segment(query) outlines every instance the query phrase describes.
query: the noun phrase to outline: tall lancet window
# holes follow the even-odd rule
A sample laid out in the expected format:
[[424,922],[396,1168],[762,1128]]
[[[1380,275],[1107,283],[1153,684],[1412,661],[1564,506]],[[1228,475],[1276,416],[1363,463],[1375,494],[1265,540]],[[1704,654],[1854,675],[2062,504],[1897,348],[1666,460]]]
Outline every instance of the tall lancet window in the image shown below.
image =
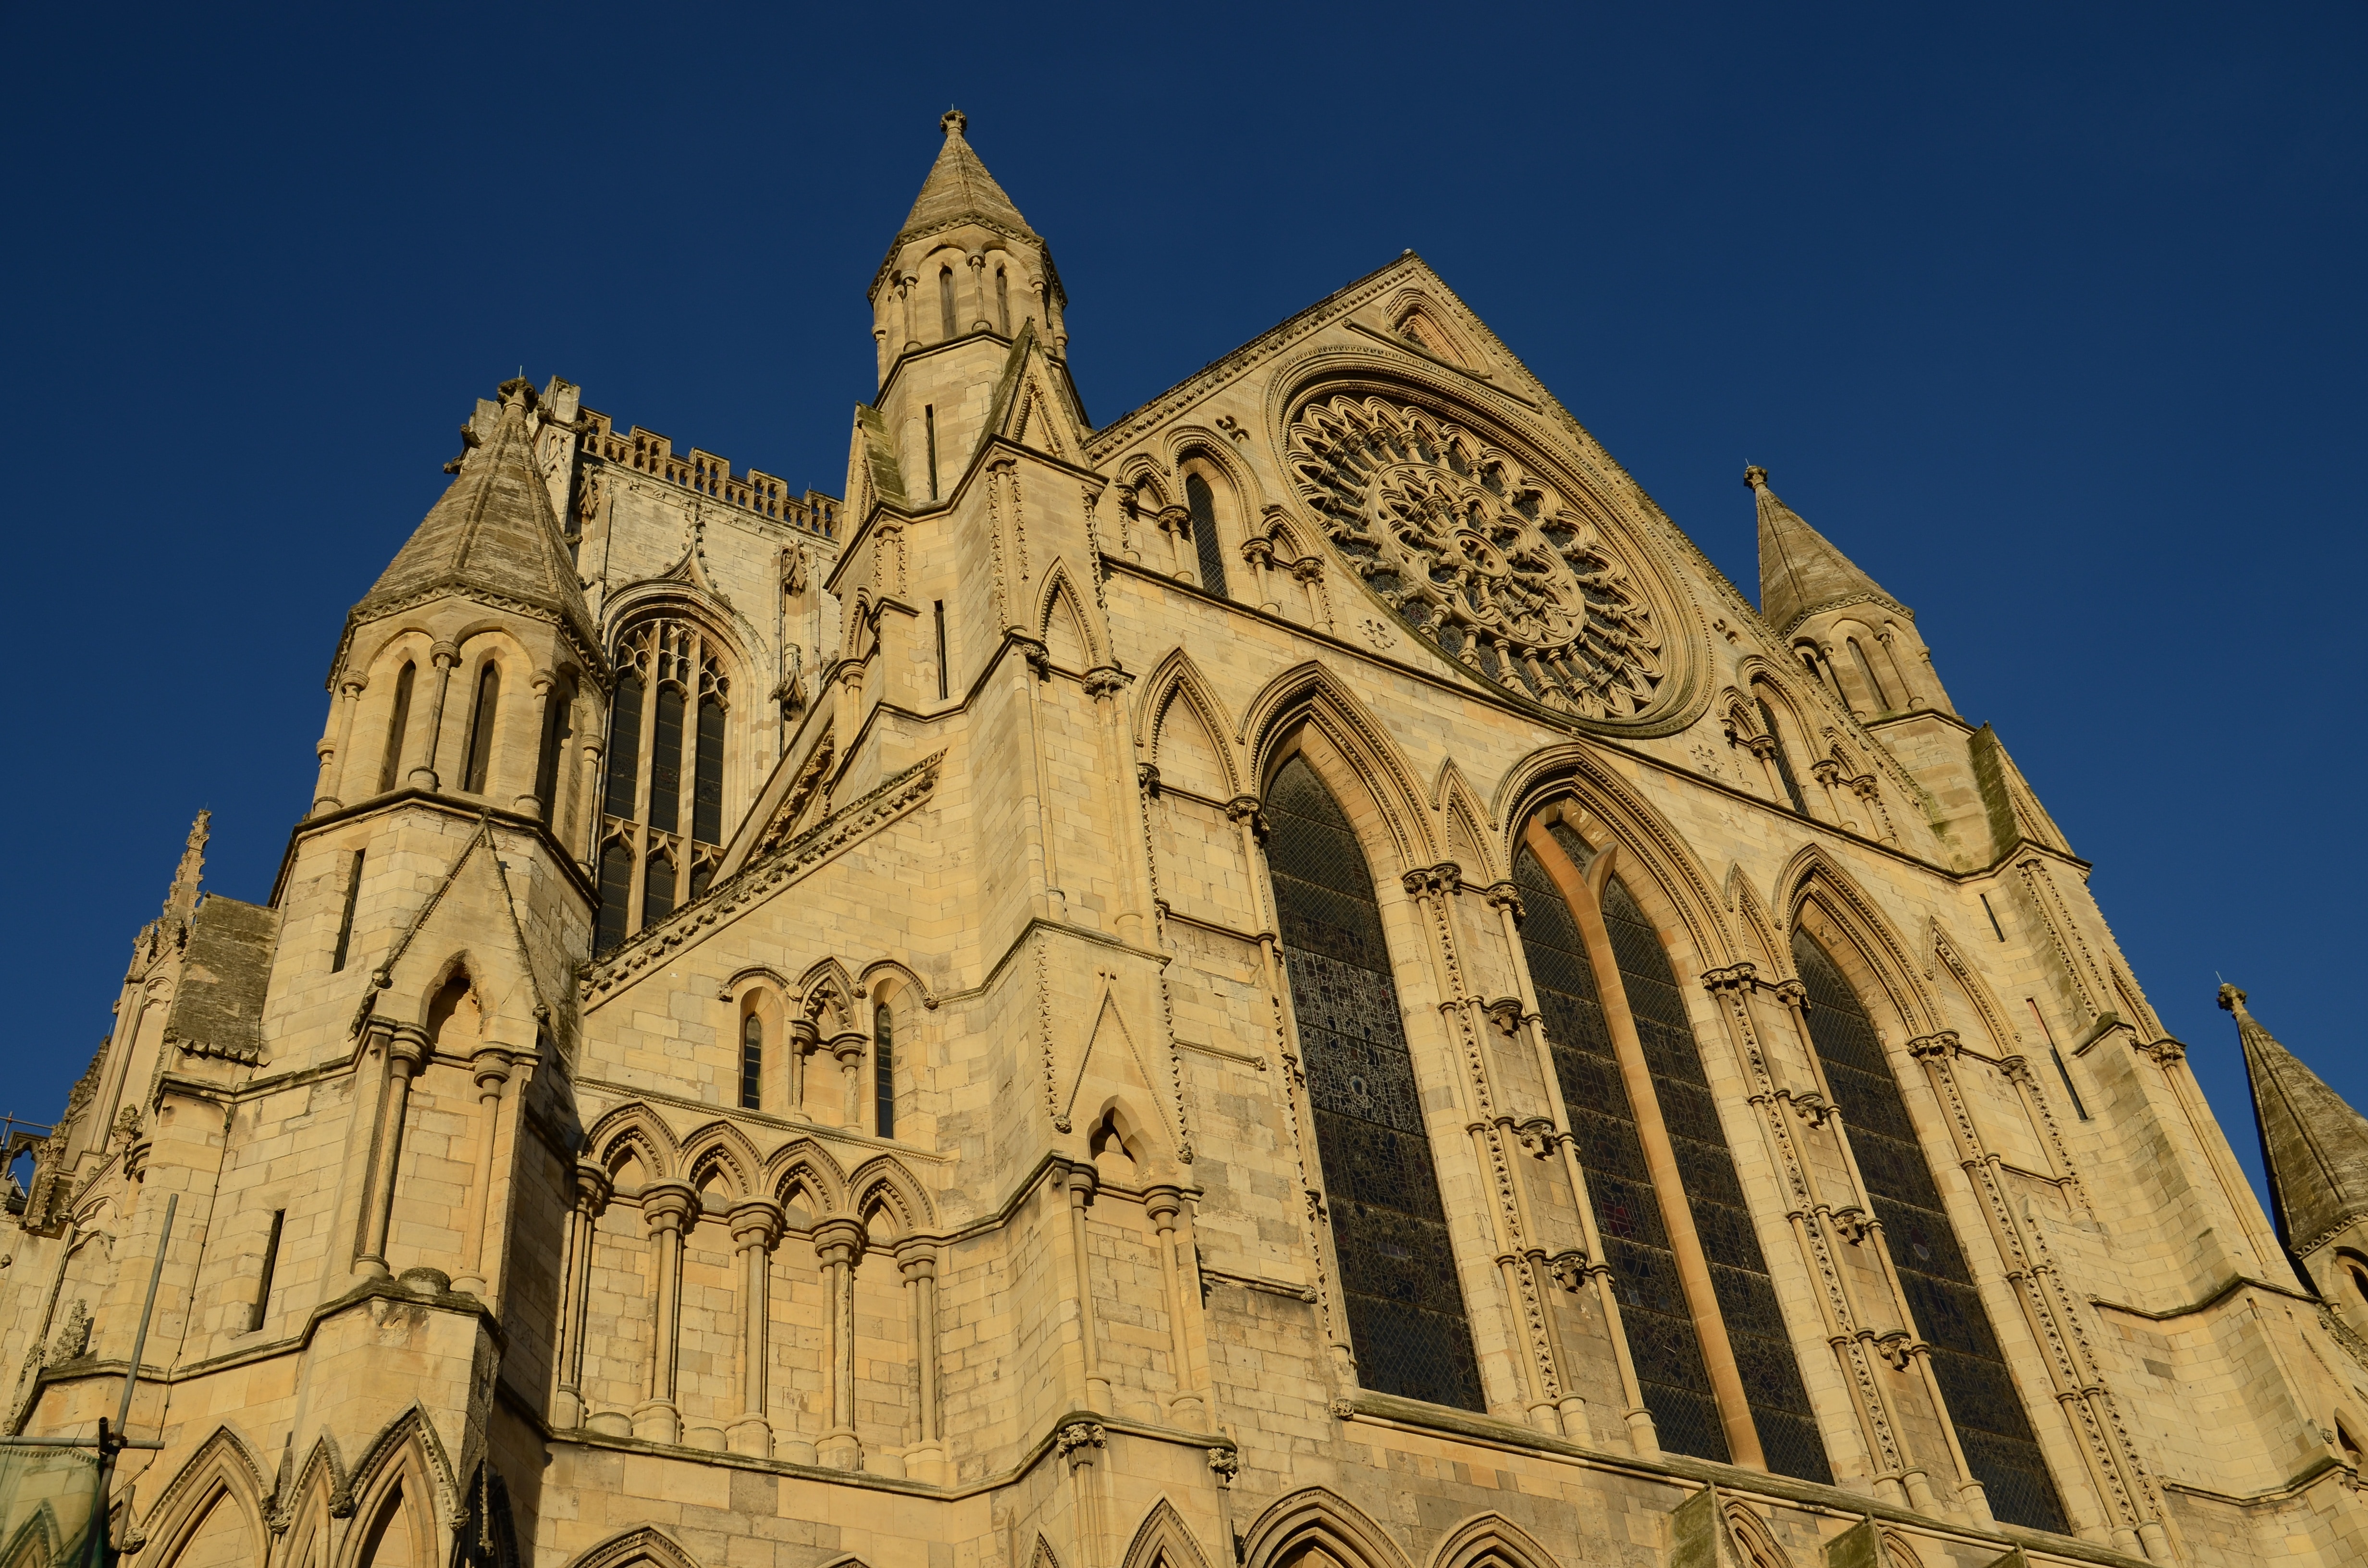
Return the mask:
[[725,834],[724,783],[732,687],[726,650],[719,640],[694,622],[660,618],[635,623],[622,635],[615,655],[619,674],[610,712],[608,769],[598,857],[601,903],[595,950],[604,951],[708,890]]
[[752,1012],[745,1017],[743,1026],[739,1103],[743,1108],[760,1109],[763,1059],[763,1024],[760,1016]]
[[1861,678],[1865,682],[1874,712],[1889,711],[1891,701],[1874,667],[1861,642],[1854,637],[1848,640],[1848,645]]
[[[1765,1462],[1775,1472],[1830,1483],[1830,1470],[1669,960],[1634,895],[1616,875],[1605,881],[1600,902],[1588,893],[1579,873],[1592,854],[1577,834],[1557,823],[1548,829],[1551,846],[1521,849],[1514,871],[1526,911],[1521,940],[1544,1014],[1550,1048],[1621,1301],[1622,1320],[1642,1391],[1663,1448],[1704,1458],[1730,1460],[1733,1409],[1720,1410],[1710,1365],[1730,1365]],[[1598,959],[1609,956],[1633,1045],[1605,1010],[1598,979]],[[1540,855],[1560,861],[1551,872]]]
[[1008,280],[1006,267],[998,265],[996,274],[996,284],[997,316],[1001,334],[1008,338],[1012,332],[1009,308]]
[[382,792],[394,789],[403,779],[402,766],[416,673],[416,663],[406,661],[398,672],[378,788]]
[[498,716],[500,679],[498,666],[490,661],[484,666],[478,682],[465,756],[463,791],[483,794],[487,788]]
[[951,267],[941,267],[939,275],[939,285],[942,334],[949,340],[958,334],[954,276]]
[[1310,766],[1294,756],[1277,774],[1268,796],[1269,858],[1292,997],[1340,1273],[1339,1285],[1361,1385],[1376,1391],[1474,1411],[1485,1404],[1453,1252],[1370,871],[1351,825]]
[[1201,585],[1207,591],[1223,596],[1227,593],[1222,544],[1217,525],[1212,487],[1199,472],[1187,475],[1185,487],[1190,523],[1197,552]]
[[894,1053],[892,1007],[887,1003],[876,1006],[873,1059],[875,1131],[880,1138],[892,1139],[895,1134]]
[[2036,1528],[2068,1532],[2064,1510],[1906,1106],[1879,1035],[1857,993],[1828,952],[1797,927],[1791,943],[1796,970],[1806,989],[1808,1031],[1855,1154],[1918,1330],[1931,1345],[1932,1365],[1968,1465],[1998,1519]]
[[1797,778],[1791,764],[1781,729],[1770,705],[1763,697],[1755,700],[1763,731],[1772,743],[1773,761],[1793,812],[1804,817],[1809,814]]

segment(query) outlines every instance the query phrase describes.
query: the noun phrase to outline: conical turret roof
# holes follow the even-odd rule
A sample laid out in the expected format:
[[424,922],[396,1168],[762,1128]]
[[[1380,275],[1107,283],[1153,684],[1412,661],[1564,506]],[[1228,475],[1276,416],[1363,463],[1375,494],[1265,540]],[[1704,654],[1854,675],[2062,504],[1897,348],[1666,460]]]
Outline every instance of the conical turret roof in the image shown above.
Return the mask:
[[951,108],[939,120],[945,141],[894,244],[899,245],[918,233],[974,220],[1030,239],[1039,238],[965,139],[966,115]]
[[349,626],[444,593],[474,597],[495,604],[524,608],[559,622],[587,651],[598,649],[598,637],[534,458],[533,390],[519,378],[503,384],[490,434],[477,420],[478,444],[465,453],[457,476],[349,617]]
[[2308,1251],[2353,1217],[2368,1213],[2368,1121],[2273,1038],[2248,1011],[2246,992],[2225,983],[2219,992],[2219,1005],[2237,1018],[2281,1238],[2296,1253]]
[[1787,634],[1811,614],[1855,602],[1873,601],[1907,615],[1913,613],[1886,593],[1830,542],[1780,500],[1768,485],[1766,470],[1756,465],[1746,468],[1746,483],[1756,493],[1761,617],[1781,635]]

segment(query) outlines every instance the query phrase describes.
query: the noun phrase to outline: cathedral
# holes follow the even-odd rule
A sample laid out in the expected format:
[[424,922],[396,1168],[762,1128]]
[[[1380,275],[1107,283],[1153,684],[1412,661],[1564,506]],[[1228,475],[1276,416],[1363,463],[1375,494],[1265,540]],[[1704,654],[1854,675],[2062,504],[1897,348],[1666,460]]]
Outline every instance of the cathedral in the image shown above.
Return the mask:
[[867,295],[879,380],[854,408],[839,497],[595,413],[575,383],[509,380],[469,414],[448,489],[352,608],[329,661],[312,800],[259,903],[207,889],[203,815],[58,1123],[12,1142],[0,1244],[0,1568],[1950,1568],[2368,1562],[2368,1125],[2223,991],[2250,1075],[2274,1201],[2265,1212],[2088,891],[2088,871],[1990,727],[1959,717],[1913,614],[1746,468],[1761,574],[1755,605],[1411,251],[1098,427],[1073,386],[1064,278],[955,114]]

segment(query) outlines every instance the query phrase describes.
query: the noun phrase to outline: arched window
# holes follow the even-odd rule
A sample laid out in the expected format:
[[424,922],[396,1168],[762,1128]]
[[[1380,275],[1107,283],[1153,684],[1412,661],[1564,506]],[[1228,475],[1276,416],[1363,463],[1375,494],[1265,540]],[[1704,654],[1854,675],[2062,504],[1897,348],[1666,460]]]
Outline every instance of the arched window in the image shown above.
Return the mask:
[[939,284],[942,333],[944,338],[951,339],[957,335],[957,322],[954,279],[951,266],[941,267],[939,277]]
[[1888,711],[1893,705],[1872,663],[1859,640],[1853,636],[1848,640],[1848,645],[1861,677],[1865,681],[1875,712]]
[[482,793],[486,790],[497,719],[500,684],[498,666],[489,660],[482,670],[472,717],[462,787],[464,792]]
[[397,676],[378,790],[382,792],[394,789],[402,778],[402,762],[416,673],[415,662],[405,661]]
[[555,828],[559,792],[565,744],[572,734],[571,717],[574,692],[564,683],[554,683],[546,697],[544,722],[534,791],[545,824]]
[[1615,1282],[1632,1360],[1662,1449],[1725,1462],[1730,1454],[1637,1125],[1582,935],[1564,898],[1534,853],[1524,847],[1516,858],[1514,874],[1525,911],[1520,936],[1605,1252]]
[[1782,730],[1777,723],[1773,710],[1763,696],[1754,698],[1763,730],[1772,743],[1772,760],[1792,808],[1796,813],[1805,817],[1809,814],[1797,778],[1790,762]]
[[1008,337],[1012,334],[1009,309],[1008,283],[1006,267],[998,264],[996,275],[996,301],[999,328],[1002,335]]
[[874,1100],[877,1135],[885,1140],[894,1136],[895,1103],[892,1009],[886,1003],[876,1006],[873,1056]]
[[[724,779],[731,691],[722,644],[696,624],[668,618],[636,622],[621,636],[616,655],[619,673],[611,710],[607,784],[601,824],[602,843],[622,845],[628,863],[621,883],[628,890],[621,906],[613,900],[607,881],[608,851],[603,848],[603,908],[598,929],[602,951],[709,889],[724,835]],[[640,888],[640,907],[633,908],[632,889]]]
[[1222,544],[1216,521],[1212,487],[1197,472],[1187,475],[1185,485],[1188,510],[1197,553],[1201,585],[1208,592],[1224,596],[1227,592]]
[[1932,1365],[1970,1469],[1999,1520],[2066,1534],[2067,1522],[2026,1414],[1873,1021],[1853,987],[1824,948],[1796,926],[1792,944],[1793,961],[1806,990],[1808,1032],[1842,1118],[1917,1328],[1930,1342]]
[[1603,885],[1601,914],[1667,1135],[1753,1420],[1770,1469],[1779,1473],[1830,1484],[1827,1460],[1671,963],[1652,924],[1623,882],[1615,875]]
[[1447,1223],[1370,871],[1349,822],[1307,763],[1295,756],[1278,771],[1269,793],[1269,862],[1340,1277],[1339,1283],[1361,1384],[1377,1391],[1472,1410],[1484,1409],[1480,1381]]
[[752,1011],[743,1021],[739,1103],[743,1108],[760,1109],[763,1054],[763,1024],[759,1016]]
[[2344,1266],[2346,1274],[2353,1290],[2363,1305],[2368,1305],[2368,1266],[2357,1259],[2347,1259]]
[[600,854],[598,883],[600,904],[596,930],[596,952],[605,953],[620,943],[628,932],[633,859],[630,846],[624,842],[613,840],[605,845]]

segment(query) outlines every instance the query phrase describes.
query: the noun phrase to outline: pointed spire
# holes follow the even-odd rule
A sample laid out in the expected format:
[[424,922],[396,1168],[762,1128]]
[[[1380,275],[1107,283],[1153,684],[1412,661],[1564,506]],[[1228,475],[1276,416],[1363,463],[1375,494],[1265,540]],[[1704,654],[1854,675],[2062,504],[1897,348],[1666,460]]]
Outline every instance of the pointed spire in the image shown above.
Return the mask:
[[945,141],[890,252],[919,233],[973,221],[1030,240],[1039,238],[964,139],[967,118],[959,109],[950,108],[939,122]]
[[2219,1006],[2232,1013],[2237,1024],[2281,1239],[2297,1255],[2311,1250],[2356,1216],[2368,1215],[2368,1121],[2273,1038],[2248,1011],[2246,992],[2224,983],[2219,991]]
[[1762,619],[1782,635],[1787,635],[1812,613],[1856,602],[1873,601],[1912,617],[1912,611],[1887,594],[1832,544],[1782,502],[1768,485],[1766,469],[1754,465],[1746,468],[1745,482],[1756,494]]
[[201,810],[195,818],[163,908],[163,920],[169,925],[186,926],[195,910],[203,871],[205,848],[210,837],[211,810]]
[[349,627],[382,612],[445,594],[478,597],[497,605],[521,606],[558,621],[588,651],[599,647],[597,632],[535,460],[535,393],[530,383],[519,377],[501,385],[499,406],[488,416],[484,408],[463,431],[469,447],[459,460],[457,477],[349,617]]

